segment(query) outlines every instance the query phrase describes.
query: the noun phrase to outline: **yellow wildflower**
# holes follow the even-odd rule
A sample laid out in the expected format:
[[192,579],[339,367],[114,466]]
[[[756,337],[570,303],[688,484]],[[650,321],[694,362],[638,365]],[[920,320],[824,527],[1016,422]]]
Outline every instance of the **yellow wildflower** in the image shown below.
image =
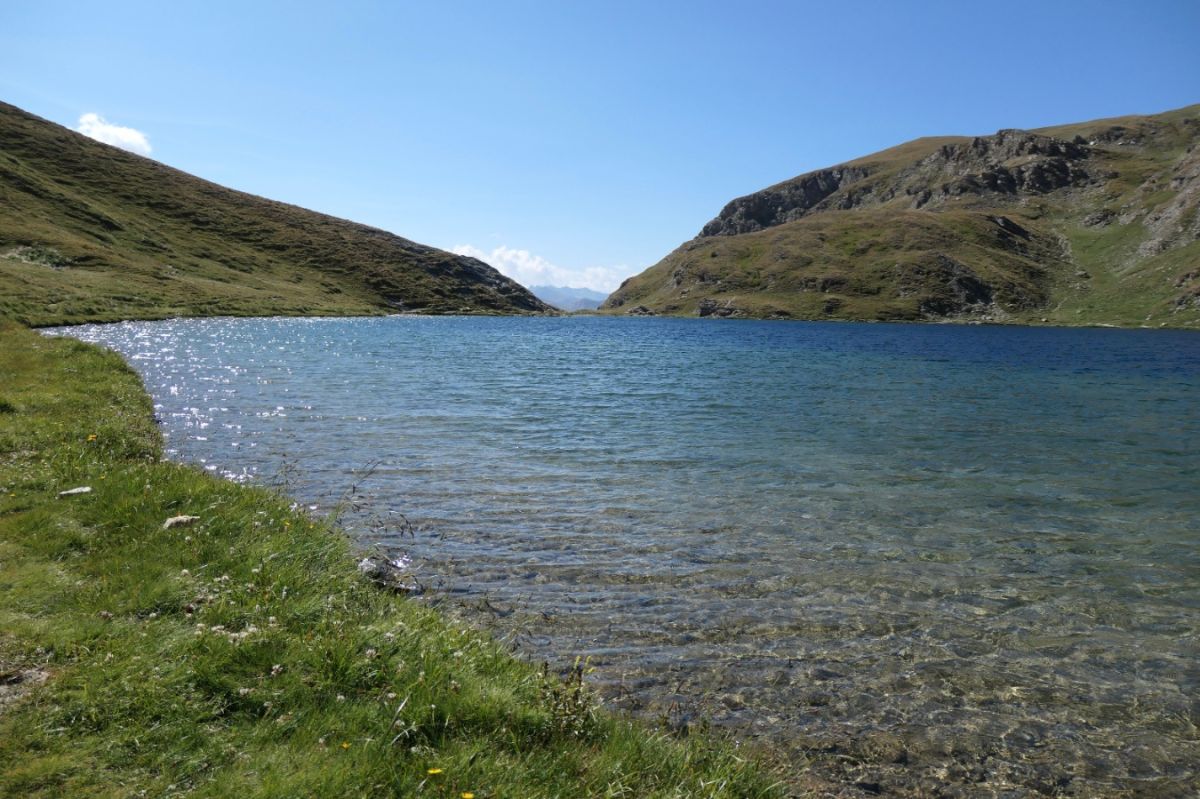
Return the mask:
[[473,792],[462,792],[460,795],[461,799],[474,799],[475,796]]
[[437,775],[443,773],[443,769],[439,768],[430,768],[427,770],[427,774],[432,775]]
[[97,440],[97,435],[95,434],[89,434],[87,437],[87,441],[90,442]]
[[341,748],[345,750],[345,749],[349,749],[351,745],[349,742],[344,742],[341,744]]

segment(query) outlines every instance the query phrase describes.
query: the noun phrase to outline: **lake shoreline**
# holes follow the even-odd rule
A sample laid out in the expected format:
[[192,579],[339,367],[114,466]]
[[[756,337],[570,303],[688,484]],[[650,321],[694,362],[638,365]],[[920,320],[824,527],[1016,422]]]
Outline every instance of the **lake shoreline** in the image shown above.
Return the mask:
[[674,738],[600,710],[574,672],[562,678],[517,661],[498,643],[362,579],[348,538],[268,490],[232,484],[189,466],[161,461],[161,440],[140,378],[116,355],[92,346],[3,324],[0,360],[0,579],[7,587],[0,599],[0,663],[14,684],[35,671],[50,677],[0,713],[0,774],[7,789],[32,797],[114,792],[174,795],[200,789],[207,795],[372,795],[587,796],[614,790],[629,795],[778,796],[781,792],[768,771],[747,761],[731,742]]
[[84,316],[42,321],[32,318],[20,318],[15,321],[31,329],[40,330],[87,325],[202,319],[361,319],[397,317],[432,318],[472,317],[479,318],[532,318],[667,319],[691,320],[710,323],[754,323],[759,322],[782,323],[856,324],[919,326],[1004,327],[1044,329],[1101,329],[1200,332],[1200,328],[1195,323],[1175,325],[1164,323],[1154,325],[1087,322],[1074,324],[1033,321],[963,318],[899,319],[800,318],[764,317],[721,317],[674,314],[631,314],[627,312],[561,311],[532,315],[517,315],[482,311],[475,313],[444,313],[398,312],[381,308],[359,312],[343,310],[317,311],[301,314],[274,313],[208,314],[115,315]]

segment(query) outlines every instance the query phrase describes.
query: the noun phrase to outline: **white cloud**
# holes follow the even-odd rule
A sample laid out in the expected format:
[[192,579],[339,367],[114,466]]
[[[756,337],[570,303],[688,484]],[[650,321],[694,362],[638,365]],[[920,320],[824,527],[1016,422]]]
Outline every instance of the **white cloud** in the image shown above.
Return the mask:
[[96,113],[85,113],[80,117],[77,129],[79,133],[104,143],[108,144],[145,156],[149,156],[151,152],[151,147],[147,137],[144,133],[133,128],[116,125],[109,123]]
[[623,279],[630,275],[628,268],[623,266],[607,267],[596,266],[579,269],[570,269],[558,266],[528,251],[502,246],[495,248],[489,253],[473,246],[463,244],[452,248],[452,253],[473,257],[491,265],[506,276],[525,286],[546,285],[591,289],[595,291],[609,293],[615,290]]

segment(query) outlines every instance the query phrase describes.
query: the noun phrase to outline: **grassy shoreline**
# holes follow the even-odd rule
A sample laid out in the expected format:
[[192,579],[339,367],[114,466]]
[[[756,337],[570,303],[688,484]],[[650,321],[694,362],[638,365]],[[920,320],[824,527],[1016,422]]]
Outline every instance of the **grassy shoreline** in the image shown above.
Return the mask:
[[[698,738],[678,739],[600,710],[581,685],[520,662],[496,642],[423,606],[380,590],[357,574],[350,542],[332,526],[292,510],[287,499],[269,491],[225,482],[192,467],[164,462],[149,400],[137,376],[117,355],[73,340],[52,338],[0,321],[0,682],[25,695],[0,707],[0,796],[345,796],[528,797],[656,796],[768,797],[782,793],[770,775],[727,743]],[[165,519],[185,514],[198,520],[165,530]],[[59,492],[80,487],[91,491],[62,497]]]

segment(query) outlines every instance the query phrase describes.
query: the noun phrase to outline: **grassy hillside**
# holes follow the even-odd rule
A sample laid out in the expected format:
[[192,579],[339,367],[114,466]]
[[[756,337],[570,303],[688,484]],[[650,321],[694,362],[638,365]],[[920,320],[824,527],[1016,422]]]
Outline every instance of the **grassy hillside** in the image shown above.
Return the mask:
[[1002,131],[992,136],[924,138],[840,165],[800,176],[731,202],[695,238],[619,288],[602,306],[607,312],[818,319],[977,320],[1025,323],[1200,326],[1200,105],[1153,116],[1115,118],[1033,131]]
[[[281,496],[214,478],[195,468],[163,462],[150,402],[136,375],[115,354],[68,339],[46,338],[0,321],[0,796],[23,797],[494,797],[766,797],[780,795],[769,777],[732,748],[696,737],[680,740],[604,713],[573,673],[564,679],[515,660],[501,645],[415,602],[382,590],[358,575],[347,539],[328,525],[299,513]],[[167,518],[194,515],[192,523],[164,529]]]
[[36,325],[187,315],[365,314],[404,311],[431,313],[541,313],[549,310],[545,304],[483,262],[421,245],[376,229],[225,188],[93,140],[0,102],[0,315]]

